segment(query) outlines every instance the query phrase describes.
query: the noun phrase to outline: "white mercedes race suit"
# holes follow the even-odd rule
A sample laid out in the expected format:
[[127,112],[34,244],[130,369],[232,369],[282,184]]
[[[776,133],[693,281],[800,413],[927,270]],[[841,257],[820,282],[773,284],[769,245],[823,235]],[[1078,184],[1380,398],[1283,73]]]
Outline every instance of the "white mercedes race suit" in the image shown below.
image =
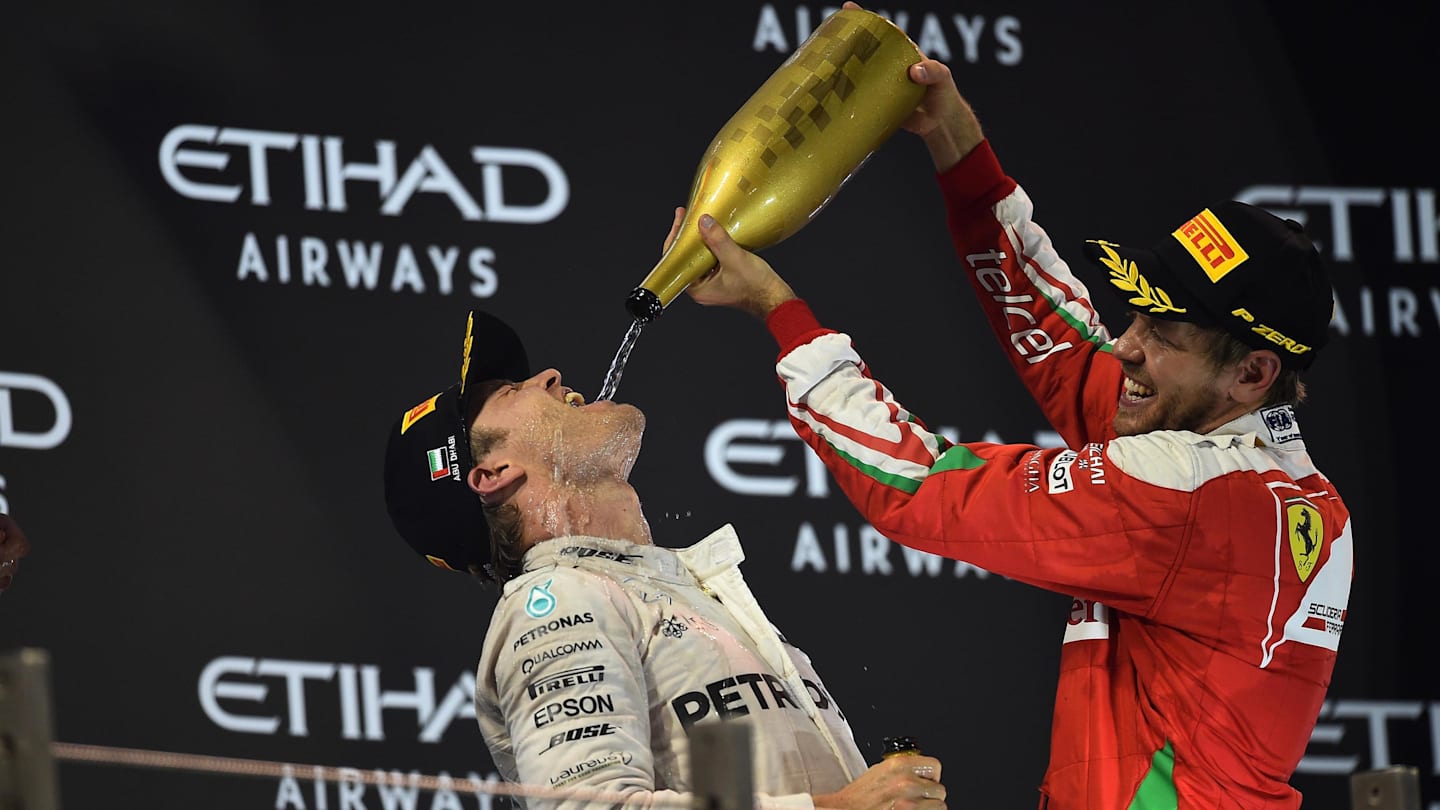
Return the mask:
[[680,807],[690,801],[689,729],[697,723],[740,720],[750,724],[755,788],[763,804],[811,808],[813,795],[838,791],[867,768],[844,716],[802,651],[790,645],[766,618],[737,568],[744,556],[735,532],[728,524],[688,549],[675,549],[588,537],[565,537],[539,543],[524,555],[524,574],[506,584],[487,634],[477,676],[476,712],[482,732],[501,776],[530,790],[529,808],[594,807],[593,798],[555,798],[553,791],[623,794],[625,807]]

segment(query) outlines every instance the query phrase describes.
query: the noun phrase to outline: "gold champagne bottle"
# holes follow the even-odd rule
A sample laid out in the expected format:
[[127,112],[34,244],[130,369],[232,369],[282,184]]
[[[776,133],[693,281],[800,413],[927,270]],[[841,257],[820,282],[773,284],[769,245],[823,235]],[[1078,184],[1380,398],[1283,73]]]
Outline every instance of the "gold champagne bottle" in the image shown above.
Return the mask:
[[888,139],[918,104],[925,89],[908,78],[908,69],[922,57],[907,35],[885,17],[862,9],[842,9],[829,16],[759,89],[715,136],[699,165],[678,237],[625,304],[639,322],[648,322],[660,314],[680,292],[715,266],[716,260],[699,236],[695,222],[706,212],[715,218],[739,244],[752,251],[767,248],[794,234],[816,216],[851,175]]

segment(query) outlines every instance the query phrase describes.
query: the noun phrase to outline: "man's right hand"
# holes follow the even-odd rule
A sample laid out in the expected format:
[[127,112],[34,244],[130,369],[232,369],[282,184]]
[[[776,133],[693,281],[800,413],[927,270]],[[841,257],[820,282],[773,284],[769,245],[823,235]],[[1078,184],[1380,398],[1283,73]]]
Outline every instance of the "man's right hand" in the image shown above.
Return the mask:
[[895,756],[873,766],[848,785],[836,793],[815,795],[813,799],[817,810],[828,808],[834,810],[945,810],[946,789],[940,782],[941,764],[936,758],[920,755]]

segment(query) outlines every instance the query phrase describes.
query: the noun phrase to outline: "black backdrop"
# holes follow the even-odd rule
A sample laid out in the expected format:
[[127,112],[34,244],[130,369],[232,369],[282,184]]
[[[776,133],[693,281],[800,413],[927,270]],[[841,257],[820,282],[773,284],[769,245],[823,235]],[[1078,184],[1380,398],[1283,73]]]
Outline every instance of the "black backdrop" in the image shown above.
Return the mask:
[[[708,140],[832,7],[799,3],[562,5],[249,3],[20,4],[3,28],[4,264],[0,276],[0,503],[30,532],[36,548],[0,607],[0,650],[37,646],[51,651],[56,735],[60,741],[482,778],[493,772],[469,709],[469,690],[493,596],[468,579],[431,570],[393,536],[381,505],[378,465],[386,429],[398,414],[451,380],[465,310],[486,307],[519,327],[537,364],[559,366],[570,384],[593,396],[628,323],[621,301],[649,269]],[[1426,505],[1435,443],[1426,425],[1440,317],[1436,160],[1428,122],[1437,63],[1425,4],[1407,8],[986,2],[879,8],[956,71],[1005,164],[1037,201],[1037,218],[1071,257],[1082,238],[1147,239],[1189,216],[1197,202],[1237,195],[1305,219],[1335,266],[1339,317],[1300,414],[1316,459],[1346,495],[1357,527],[1357,580],[1331,695],[1296,781],[1311,808],[1347,808],[1349,773],[1399,763],[1420,768],[1426,800],[1440,802],[1440,689],[1432,672],[1431,572],[1440,561]],[[954,806],[1031,808],[1044,759],[1065,598],[890,546],[856,517],[785,426],[769,336],[742,315],[679,301],[642,333],[618,393],[651,415],[645,449],[632,475],[659,543],[680,546],[733,521],[748,549],[747,576],[777,625],[813,656],[873,760],[882,734],[911,733],[944,762]],[[766,253],[828,323],[851,332],[873,368],[917,414],[963,438],[1048,442],[1044,424],[995,349],[953,261],[927,157],[918,140],[902,132],[885,145],[805,230]],[[115,806],[251,808],[478,807],[478,796],[421,793],[415,805],[381,789],[65,763],[59,769],[65,810]]]

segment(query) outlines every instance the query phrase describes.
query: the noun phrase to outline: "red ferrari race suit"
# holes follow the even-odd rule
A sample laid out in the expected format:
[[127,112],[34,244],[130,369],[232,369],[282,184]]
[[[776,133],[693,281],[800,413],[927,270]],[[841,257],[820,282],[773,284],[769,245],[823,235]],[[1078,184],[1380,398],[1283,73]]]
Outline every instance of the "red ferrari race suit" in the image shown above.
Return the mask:
[[870,375],[846,335],[822,328],[804,301],[783,303],[766,321],[782,350],[777,368],[794,428],[826,464],[850,500],[879,532],[905,546],[963,561],[1016,580],[1074,596],[1064,635],[1048,765],[1039,806],[1048,810],[1150,808],[1298,808],[1302,797],[1288,782],[1308,743],[1330,680],[1349,599],[1353,554],[1349,513],[1330,481],[1313,464],[1290,406],[1250,412],[1206,434],[1169,430],[1116,438],[1111,427],[1123,383],[1121,369],[1085,288],[1055,252],[1022,188],[1004,174],[986,142],[940,178],[955,244],[999,342],[1066,447],[951,442],[928,429]]

